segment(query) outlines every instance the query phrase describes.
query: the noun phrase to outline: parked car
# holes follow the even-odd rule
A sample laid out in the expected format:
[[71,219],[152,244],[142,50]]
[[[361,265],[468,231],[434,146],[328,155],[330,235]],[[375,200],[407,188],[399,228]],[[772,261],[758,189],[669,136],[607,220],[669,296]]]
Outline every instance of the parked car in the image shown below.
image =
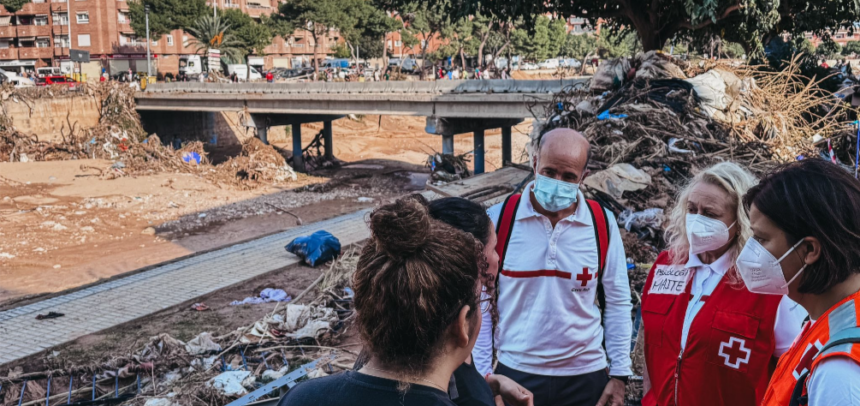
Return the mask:
[[537,70],[539,66],[531,62],[526,62],[521,65],[521,69],[524,70]]
[[263,78],[262,74],[258,71],[252,66],[250,68],[250,75],[249,77],[247,65],[243,64],[231,64],[227,66],[227,75],[229,76],[236,72],[237,77],[240,81],[251,80],[259,80]]
[[560,64],[559,60],[557,59],[547,59],[538,63],[538,67],[541,69],[555,69],[559,68]]
[[48,76],[36,78],[35,86],[39,86],[62,85],[67,85],[70,89],[74,89],[77,87],[77,83],[75,80],[59,75],[48,75]]
[[563,59],[561,62],[561,66],[568,68],[580,68],[582,64],[581,62],[574,58],[569,58],[567,59]]
[[11,76],[7,77],[7,81],[12,84],[16,88],[21,88],[32,87],[37,86],[33,80],[19,76]]

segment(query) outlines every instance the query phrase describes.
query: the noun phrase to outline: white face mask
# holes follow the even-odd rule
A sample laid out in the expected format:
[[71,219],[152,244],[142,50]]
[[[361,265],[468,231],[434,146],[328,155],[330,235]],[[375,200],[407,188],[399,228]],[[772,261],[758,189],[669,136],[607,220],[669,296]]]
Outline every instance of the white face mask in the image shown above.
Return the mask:
[[727,227],[722,221],[710,218],[702,215],[692,214],[686,214],[686,231],[688,240],[690,247],[690,254],[692,255],[715,250],[724,246],[729,240],[729,230],[736,222]]
[[780,264],[782,260],[805,240],[800,240],[781,257],[777,259],[755,239],[749,239],[737,259],[737,268],[748,290],[753,293],[776,295],[785,295],[789,294],[788,287],[802,272],[807,267],[806,263],[787,283]]

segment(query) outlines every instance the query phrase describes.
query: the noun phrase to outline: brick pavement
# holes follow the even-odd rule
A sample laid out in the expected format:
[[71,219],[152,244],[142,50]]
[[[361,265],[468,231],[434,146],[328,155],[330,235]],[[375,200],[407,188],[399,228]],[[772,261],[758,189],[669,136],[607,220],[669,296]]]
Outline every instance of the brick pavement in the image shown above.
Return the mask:
[[[0,312],[0,365],[28,356],[92,333],[142,317],[257,276],[298,263],[300,259],[284,250],[284,246],[295,237],[321,230],[329,231],[345,245],[355,243],[370,237],[364,219],[368,210],[358,212],[311,224],[266,237],[198,255],[156,267],[146,271],[6,311]],[[38,321],[35,315],[51,311],[65,313],[65,318]]]

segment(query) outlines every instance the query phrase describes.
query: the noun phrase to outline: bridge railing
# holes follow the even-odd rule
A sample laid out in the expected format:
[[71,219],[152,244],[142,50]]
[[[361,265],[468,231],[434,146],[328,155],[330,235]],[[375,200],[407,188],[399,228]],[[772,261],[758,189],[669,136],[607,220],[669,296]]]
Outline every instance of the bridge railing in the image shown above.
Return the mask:
[[582,79],[563,79],[559,80],[462,80],[416,81],[354,82],[318,82],[296,83],[211,83],[189,82],[160,83],[148,85],[144,93],[247,93],[306,94],[317,93],[340,94],[390,94],[394,93],[413,94],[447,94],[492,93],[546,94],[555,93],[570,88],[587,86],[587,81]]

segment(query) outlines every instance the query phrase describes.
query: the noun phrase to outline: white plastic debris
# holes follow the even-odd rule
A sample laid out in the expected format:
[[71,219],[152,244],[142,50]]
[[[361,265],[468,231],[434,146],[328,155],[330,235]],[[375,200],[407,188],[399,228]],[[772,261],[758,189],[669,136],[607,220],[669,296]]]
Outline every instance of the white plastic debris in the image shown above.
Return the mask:
[[261,378],[261,382],[266,383],[272,382],[284,376],[289,370],[289,366],[285,366],[276,371],[274,370],[268,370],[264,371]]
[[247,394],[248,392],[246,388],[253,387],[256,378],[248,371],[226,371],[210,379],[206,385],[220,391],[223,395],[230,396],[241,396]]
[[219,344],[215,343],[210,333],[206,332],[202,332],[196,337],[185,344],[186,351],[192,355],[196,355],[205,354],[211,352],[220,352],[222,349]]

